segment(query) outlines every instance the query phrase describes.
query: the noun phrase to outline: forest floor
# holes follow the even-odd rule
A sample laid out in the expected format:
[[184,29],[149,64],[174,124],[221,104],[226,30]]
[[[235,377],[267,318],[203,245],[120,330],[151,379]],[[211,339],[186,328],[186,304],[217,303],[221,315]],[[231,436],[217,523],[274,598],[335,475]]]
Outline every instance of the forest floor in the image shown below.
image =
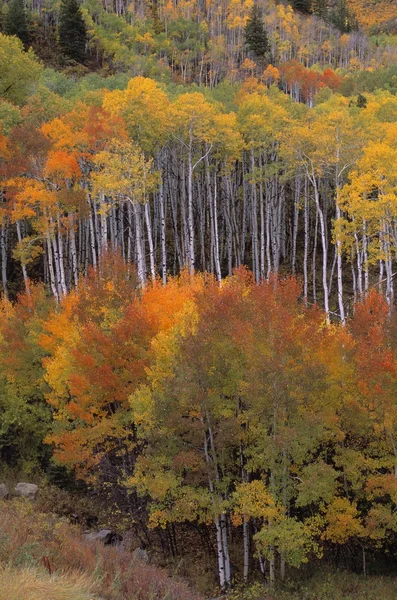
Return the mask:
[[237,591],[230,596],[234,600],[397,600],[397,577],[390,577],[370,576],[366,578],[346,571],[334,571],[327,569],[321,569],[318,573],[304,582],[288,582],[285,587],[274,592],[264,592],[259,585],[253,586],[247,591]]
[[[205,596],[192,590],[197,585],[191,573],[191,585],[155,566],[137,561],[129,552],[100,544],[89,544],[83,540],[79,529],[58,516],[42,513],[28,500],[0,501],[0,600],[114,600],[204,600]],[[302,573],[291,579],[281,588],[272,591],[261,583],[255,583],[247,588],[236,588],[226,596],[224,600],[395,600],[397,596],[397,578],[384,576],[365,577],[348,572],[323,568],[313,565],[313,572],[308,568]],[[196,573],[200,572],[196,562]]]

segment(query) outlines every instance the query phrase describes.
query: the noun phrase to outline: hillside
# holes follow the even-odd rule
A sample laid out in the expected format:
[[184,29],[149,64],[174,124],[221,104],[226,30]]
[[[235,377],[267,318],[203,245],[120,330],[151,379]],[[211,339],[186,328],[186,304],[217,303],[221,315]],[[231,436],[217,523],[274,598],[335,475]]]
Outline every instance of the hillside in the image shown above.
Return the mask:
[[[397,53],[393,4],[337,0],[256,0],[84,0],[45,1],[0,0],[0,481],[39,481],[43,495],[34,505],[7,502],[0,507],[6,538],[0,538],[0,600],[20,600],[14,583],[61,600],[63,594],[87,600],[173,600],[220,595],[233,600],[318,600],[391,598],[397,572],[394,557],[397,537]],[[83,544],[82,527],[110,526],[132,543],[123,550]],[[130,550],[138,547],[147,552],[153,564],[135,563]]]
[[370,32],[379,33],[389,33],[395,35],[397,34],[397,6],[394,0],[349,0],[348,3],[351,10],[356,17],[360,26]]
[[128,552],[98,543],[94,544],[84,541],[82,532],[54,514],[41,513],[35,506],[25,501],[8,501],[0,500],[0,600],[171,600],[203,600],[200,596],[194,593],[183,583],[169,579],[164,572],[134,558]]

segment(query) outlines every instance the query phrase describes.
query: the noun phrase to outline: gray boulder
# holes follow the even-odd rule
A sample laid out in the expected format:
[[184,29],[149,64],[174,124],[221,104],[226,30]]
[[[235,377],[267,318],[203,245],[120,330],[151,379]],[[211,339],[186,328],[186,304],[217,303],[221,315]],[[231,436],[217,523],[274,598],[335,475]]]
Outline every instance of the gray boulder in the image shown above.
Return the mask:
[[116,545],[120,544],[122,540],[122,536],[110,529],[105,529],[95,532],[85,532],[84,537],[87,541],[94,542],[98,541],[106,545]]
[[9,493],[9,491],[6,485],[4,484],[0,484],[0,499],[5,499],[8,497]]
[[18,496],[24,497],[30,500],[34,500],[37,494],[38,490],[38,486],[34,484],[21,482],[15,486],[15,491]]

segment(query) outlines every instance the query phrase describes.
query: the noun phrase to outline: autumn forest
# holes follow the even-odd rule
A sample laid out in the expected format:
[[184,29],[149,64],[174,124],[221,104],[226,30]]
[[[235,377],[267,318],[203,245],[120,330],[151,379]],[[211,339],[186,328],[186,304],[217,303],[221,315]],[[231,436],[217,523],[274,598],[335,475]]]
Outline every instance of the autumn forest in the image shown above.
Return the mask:
[[[397,512],[397,322],[395,290],[397,236],[397,8],[394,2],[358,0],[199,0],[102,0],[0,1],[0,480],[13,481],[18,475],[41,484],[41,508],[79,526],[87,502],[97,521],[131,537],[154,565],[186,579],[190,586],[167,591],[162,574],[146,576],[157,582],[156,592],[128,588],[128,558],[112,558],[121,567],[118,576],[98,576],[98,565],[78,591],[98,600],[187,600],[227,593],[231,600],[318,600],[394,598],[385,588],[396,575]],[[335,569],[369,583],[357,596],[325,589]],[[42,564],[53,579],[59,557],[42,532],[46,558],[29,549],[30,566]],[[319,592],[303,587],[315,570],[323,573]],[[9,569],[21,568],[18,562],[3,566],[0,542],[0,588]],[[81,574],[91,560],[83,549],[85,563],[72,572]],[[0,600],[20,600],[27,595],[0,596]]]

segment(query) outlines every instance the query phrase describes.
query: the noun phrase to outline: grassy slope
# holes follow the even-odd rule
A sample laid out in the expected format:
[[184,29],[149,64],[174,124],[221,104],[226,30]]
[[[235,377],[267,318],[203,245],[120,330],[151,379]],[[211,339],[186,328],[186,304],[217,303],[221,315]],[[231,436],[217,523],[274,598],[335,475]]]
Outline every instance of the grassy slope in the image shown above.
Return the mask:
[[38,514],[29,502],[14,501],[10,502],[0,501],[0,600],[122,600],[201,600],[200,596],[189,589],[186,584],[169,578],[166,573],[153,566],[132,559],[131,554],[111,547],[105,547],[100,544],[95,545],[84,542],[78,529],[51,515]]

